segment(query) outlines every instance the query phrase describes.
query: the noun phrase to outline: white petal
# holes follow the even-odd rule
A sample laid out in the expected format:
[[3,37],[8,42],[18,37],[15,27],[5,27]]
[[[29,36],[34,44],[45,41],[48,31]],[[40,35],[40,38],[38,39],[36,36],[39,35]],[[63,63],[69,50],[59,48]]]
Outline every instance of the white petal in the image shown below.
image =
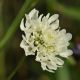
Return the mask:
[[22,48],[26,47],[24,45],[24,40],[22,40],[20,44],[20,47]]
[[57,14],[55,14],[51,16],[48,21],[49,23],[49,24],[53,22],[58,19],[59,15]]
[[72,34],[68,33],[66,35],[68,41],[72,39]]
[[41,66],[43,70],[46,70],[46,64],[43,62],[41,62]]
[[25,29],[24,24],[24,20],[23,18],[20,25],[20,28],[23,32]]
[[31,55],[36,55],[32,52],[29,52],[25,51],[25,54],[26,56]]
[[42,13],[39,17],[39,21],[41,22],[41,20],[43,16],[43,15]]
[[57,29],[59,26],[59,20],[56,20],[55,22],[50,25],[53,30]]
[[54,71],[49,69],[45,69],[48,71],[52,73],[54,73]]
[[35,9],[33,9],[29,14],[30,19],[38,19],[38,14],[40,12]]
[[73,51],[72,53],[72,50],[66,50],[68,51],[62,52],[59,54],[61,57],[65,57],[66,58],[71,55],[72,55]]
[[50,14],[49,12],[46,16],[47,20],[49,18]]
[[25,24],[26,28],[26,30],[28,30],[32,24],[31,23],[31,19],[30,21],[29,15],[25,14],[26,20]]
[[64,61],[57,57],[56,58],[56,64],[60,66],[64,64]]
[[48,68],[51,69],[56,70],[57,68],[57,66],[55,62],[53,61],[54,62],[50,62],[50,64],[47,64]]
[[44,16],[42,19],[43,24],[47,23],[47,21],[48,19]]

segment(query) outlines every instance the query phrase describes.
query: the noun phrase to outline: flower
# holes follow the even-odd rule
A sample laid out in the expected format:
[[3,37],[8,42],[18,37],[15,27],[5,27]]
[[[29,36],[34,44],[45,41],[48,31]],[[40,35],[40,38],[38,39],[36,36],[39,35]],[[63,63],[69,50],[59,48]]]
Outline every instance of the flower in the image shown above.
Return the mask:
[[69,45],[69,40],[71,40],[72,36],[70,33],[66,33],[66,30],[64,29],[60,30],[59,23],[59,18],[58,20],[59,15],[57,14],[55,14],[50,17],[49,18],[50,14],[49,13],[45,16],[44,17],[42,13],[39,17],[38,15],[39,13],[40,12],[35,9],[33,9],[30,13],[25,15],[25,21],[23,18],[20,25],[21,30],[25,32],[23,33],[26,35],[22,35],[23,39],[20,45],[20,47],[24,49],[25,53],[26,56],[31,55],[35,55],[36,53],[36,58],[35,60],[41,63],[41,66],[43,70],[46,70],[50,72],[55,72],[53,71],[57,69],[57,68],[62,66],[64,62],[61,58],[61,57],[68,58],[68,56],[72,55],[72,51],[67,48]]

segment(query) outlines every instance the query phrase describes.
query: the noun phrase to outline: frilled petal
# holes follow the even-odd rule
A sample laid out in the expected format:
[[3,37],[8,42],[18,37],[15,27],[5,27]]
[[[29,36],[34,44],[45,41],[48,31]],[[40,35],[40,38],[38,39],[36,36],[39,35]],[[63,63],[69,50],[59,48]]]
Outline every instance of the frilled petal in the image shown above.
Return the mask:
[[49,19],[50,14],[49,12],[46,16],[47,19]]
[[50,25],[53,30],[57,30],[55,29],[59,28],[59,22],[58,18],[55,22]]
[[20,25],[20,28],[23,32],[25,29],[24,24],[24,20],[23,18]]
[[49,23],[50,24],[54,22],[58,19],[59,15],[57,14],[55,14],[51,16],[48,21]]
[[67,41],[71,40],[72,39],[72,35],[69,33],[66,34]]
[[66,50],[65,52],[61,52],[59,55],[62,57],[65,57],[66,58],[70,56],[70,54],[71,56],[73,52],[70,50]]
[[33,9],[29,14],[30,19],[38,19],[38,14],[40,12],[35,9]]
[[60,66],[64,64],[64,61],[57,57],[55,58],[56,64]]

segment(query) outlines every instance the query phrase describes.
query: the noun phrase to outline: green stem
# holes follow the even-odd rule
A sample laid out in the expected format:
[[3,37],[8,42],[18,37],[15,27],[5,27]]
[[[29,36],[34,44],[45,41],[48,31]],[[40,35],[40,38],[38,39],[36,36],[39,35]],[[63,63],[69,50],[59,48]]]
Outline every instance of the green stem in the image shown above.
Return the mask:
[[70,75],[67,64],[64,65],[64,66],[57,71],[57,80],[70,80]]
[[24,55],[15,69],[14,69],[7,79],[7,80],[11,80],[17,71],[21,66],[25,60],[26,58]]
[[5,80],[5,58],[4,51],[0,51],[0,80]]
[[21,20],[25,13],[29,11],[29,9],[30,9],[35,5],[37,1],[35,0],[26,0],[18,15],[13,22],[8,30],[3,38],[0,42],[0,51],[3,47],[4,49],[4,47],[7,43],[7,41],[8,43],[15,32],[18,28],[20,26],[18,26]]
[[[0,52],[0,80],[5,80],[5,52],[6,51],[2,50]],[[0,38],[2,37],[3,31],[3,27],[4,29],[3,24],[3,19],[2,12],[3,0],[0,0]]]

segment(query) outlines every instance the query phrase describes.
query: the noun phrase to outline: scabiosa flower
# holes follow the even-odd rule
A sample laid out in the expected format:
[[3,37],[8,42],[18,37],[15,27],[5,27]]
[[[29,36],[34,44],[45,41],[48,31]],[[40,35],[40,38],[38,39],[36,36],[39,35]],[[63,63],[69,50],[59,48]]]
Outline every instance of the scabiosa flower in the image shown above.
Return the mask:
[[20,25],[21,30],[25,32],[23,33],[26,35],[22,35],[23,39],[20,45],[20,47],[24,49],[25,53],[26,56],[31,55],[35,55],[36,53],[36,58],[35,60],[41,63],[41,66],[43,70],[46,70],[50,72],[55,72],[53,71],[57,69],[57,68],[62,66],[64,62],[60,57],[62,57],[66,58],[72,54],[72,51],[67,48],[69,45],[69,40],[71,40],[72,36],[70,33],[66,33],[66,30],[64,29],[60,30],[59,23],[59,18],[58,20],[59,15],[57,14],[55,14],[50,17],[49,18],[50,14],[49,13],[45,16],[44,17],[42,13],[39,17],[38,15],[39,13],[40,12],[35,9],[33,9],[30,13],[25,15],[25,19],[26,17],[25,21],[23,18]]

